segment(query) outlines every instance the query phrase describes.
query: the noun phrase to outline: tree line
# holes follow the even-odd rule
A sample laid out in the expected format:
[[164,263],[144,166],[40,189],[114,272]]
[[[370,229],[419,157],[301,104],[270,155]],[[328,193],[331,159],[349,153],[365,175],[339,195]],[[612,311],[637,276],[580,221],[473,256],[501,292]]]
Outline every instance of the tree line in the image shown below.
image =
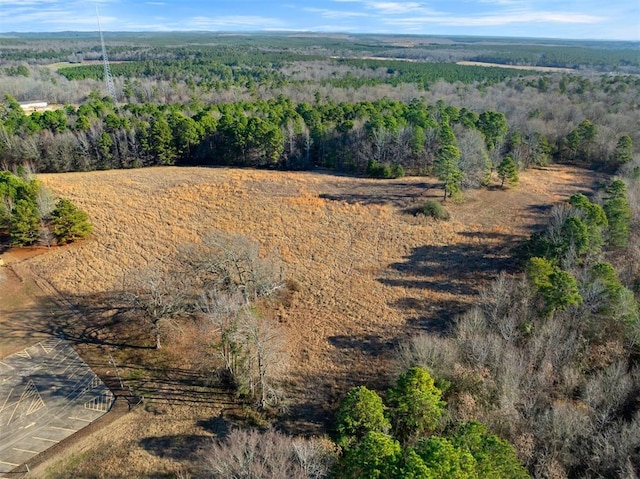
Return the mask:
[[636,399],[640,378],[637,362],[640,340],[640,306],[637,299],[640,260],[637,254],[638,217],[630,198],[637,198],[637,176],[613,179],[591,199],[578,193],[552,209],[546,229],[534,235],[517,250],[524,272],[513,276],[502,275],[479,295],[476,305],[457,319],[450,334],[445,337],[423,334],[416,336],[400,348],[401,368],[422,366],[439,381],[451,386],[445,395],[454,418],[479,421],[514,445],[519,459],[534,477],[633,477],[640,469],[637,452],[640,447],[640,413]]
[[[63,109],[25,114],[15,99],[7,97],[0,118],[0,146],[4,167],[10,169],[27,162],[38,172],[56,172],[163,165],[205,164],[246,166],[291,169],[328,168],[376,177],[402,176],[406,170],[414,174],[435,174],[442,180],[449,196],[463,188],[484,185],[493,173],[503,171],[508,165],[498,168],[507,157],[520,168],[546,164],[553,158],[574,162],[587,162],[595,156],[594,140],[598,127],[587,119],[554,145],[541,133],[511,129],[504,114],[490,110],[478,112],[437,102],[431,106],[417,99],[406,102],[385,99],[353,103],[322,101],[295,103],[282,95],[274,99],[211,105],[164,105],[131,103],[116,107],[109,99],[92,94],[88,100],[77,108],[69,105]],[[618,166],[633,160],[633,143],[629,135],[622,135],[603,163]]]
[[29,173],[20,168],[18,176],[8,171],[0,171],[0,239],[6,238],[12,246],[28,246],[36,244],[50,246],[56,244],[64,244],[85,238],[92,232],[92,226],[86,213],[78,208],[69,200],[64,198],[56,199],[47,188],[42,185],[38,180],[30,178]]
[[[515,65],[532,65],[587,69],[602,71],[625,70],[635,73],[640,65],[634,52],[637,47],[633,42],[617,42],[562,40],[538,41],[533,46],[523,39],[487,39],[480,37],[448,37],[446,42],[441,43],[430,37],[411,36],[409,44],[399,48],[393,36],[350,35],[339,38],[319,35],[312,37],[277,34],[254,34],[244,37],[205,32],[138,33],[104,32],[112,57],[118,60],[161,58],[175,58],[176,52],[197,50],[207,55],[245,59],[254,55],[312,55],[320,53],[326,56],[385,56],[391,58],[406,58],[434,62],[465,60],[473,60]],[[10,37],[0,39],[5,60],[37,62],[42,60],[63,61],[80,51],[88,58],[97,59],[101,52],[95,33],[75,33],[14,34]]]

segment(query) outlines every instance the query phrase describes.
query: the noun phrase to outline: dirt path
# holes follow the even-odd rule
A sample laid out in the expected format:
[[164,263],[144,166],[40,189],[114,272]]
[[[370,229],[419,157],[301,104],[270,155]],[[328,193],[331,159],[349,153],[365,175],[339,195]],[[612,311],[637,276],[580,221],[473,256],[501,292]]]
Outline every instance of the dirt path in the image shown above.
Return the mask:
[[55,312],[56,305],[48,300],[29,275],[20,265],[21,262],[43,252],[40,250],[7,251],[1,255],[2,264],[0,268],[0,358],[10,355],[38,341],[49,337],[46,325],[50,316]]

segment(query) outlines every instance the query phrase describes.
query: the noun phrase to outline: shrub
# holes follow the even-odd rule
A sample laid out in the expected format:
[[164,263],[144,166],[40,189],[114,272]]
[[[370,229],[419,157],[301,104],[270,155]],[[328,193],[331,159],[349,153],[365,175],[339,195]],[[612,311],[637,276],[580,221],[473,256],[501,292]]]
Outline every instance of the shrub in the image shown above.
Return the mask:
[[395,178],[403,178],[405,175],[405,171],[401,164],[393,164],[391,168],[392,177]]
[[367,165],[367,169],[366,172],[369,177],[381,179],[391,179],[404,177],[405,173],[404,169],[401,165],[397,164],[390,165],[386,164],[381,164],[374,160],[370,160]]
[[441,398],[442,392],[435,384],[433,379],[425,369],[414,367],[399,377],[394,387],[389,390],[387,396],[390,407],[390,414],[396,433],[396,437],[403,441],[421,436],[436,429],[442,416],[445,403]]
[[280,478],[303,479],[320,479],[328,476],[335,459],[335,451],[329,442],[318,439],[295,438],[272,430],[262,433],[255,430],[232,430],[224,441],[217,441],[201,451],[203,476],[224,479],[233,477],[238,478]]
[[449,213],[444,207],[441,203],[435,200],[429,200],[419,209],[418,214],[434,218],[434,219],[447,221],[450,217]]
[[385,407],[379,395],[364,386],[360,386],[350,390],[342,401],[336,415],[336,430],[338,434],[338,442],[342,447],[347,447],[360,440],[370,431],[385,433],[389,431],[390,427],[389,421],[384,416]]
[[79,239],[86,238],[92,231],[92,226],[86,213],[80,210],[70,201],[66,199],[60,199],[52,213],[53,227],[53,232],[59,243],[68,243]]

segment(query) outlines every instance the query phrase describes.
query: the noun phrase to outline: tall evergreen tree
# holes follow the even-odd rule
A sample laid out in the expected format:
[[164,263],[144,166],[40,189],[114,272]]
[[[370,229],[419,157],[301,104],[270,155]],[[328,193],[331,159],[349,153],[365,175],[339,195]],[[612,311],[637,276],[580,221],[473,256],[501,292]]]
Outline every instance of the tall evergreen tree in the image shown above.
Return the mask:
[[606,189],[606,200],[603,206],[604,211],[607,217],[608,227],[609,244],[614,247],[623,247],[627,245],[630,233],[630,229],[632,220],[632,212],[628,201],[626,184],[621,180],[613,180]]
[[40,235],[40,220],[37,208],[34,202],[24,199],[20,199],[16,203],[12,211],[10,221],[10,236],[12,245],[17,246],[25,246],[34,244]]
[[623,164],[628,162],[632,160],[633,156],[633,145],[631,137],[628,135],[624,135],[619,138],[616,147],[614,151],[614,160],[616,164]]
[[435,168],[438,179],[444,183],[444,190],[443,199],[446,200],[447,196],[451,197],[460,192],[463,175],[459,168],[460,152],[456,145],[448,144],[442,146],[438,151],[437,157],[435,161]]
[[517,166],[515,162],[511,156],[506,156],[497,167],[497,171],[498,175],[501,180],[501,187],[503,187],[506,181],[510,187],[515,187],[519,181],[518,170]]
[[413,367],[399,377],[394,387],[390,389],[387,396],[390,409],[390,414],[397,438],[404,442],[422,435],[436,429],[443,413],[445,402],[441,399],[442,391],[434,384],[434,380],[426,370],[418,367]]

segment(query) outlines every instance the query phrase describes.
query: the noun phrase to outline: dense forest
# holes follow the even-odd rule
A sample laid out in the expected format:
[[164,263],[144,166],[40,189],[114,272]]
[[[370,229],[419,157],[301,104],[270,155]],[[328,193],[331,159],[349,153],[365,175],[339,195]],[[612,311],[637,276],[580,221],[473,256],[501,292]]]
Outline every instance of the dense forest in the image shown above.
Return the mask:
[[[286,44],[280,36],[241,37],[234,42],[223,36],[191,38],[206,45],[175,46],[168,42],[175,37],[119,38],[111,48],[112,70],[117,88],[117,103],[101,94],[104,70],[102,65],[67,64],[55,70],[41,66],[34,55],[31,64],[18,60],[19,53],[38,51],[45,43],[35,37],[0,39],[7,47],[3,54],[8,61],[0,81],[5,92],[0,139],[5,167],[10,168],[28,160],[36,171],[53,172],[170,164],[215,164],[297,169],[324,167],[366,174],[370,160],[386,167],[426,173],[434,170],[434,159],[441,148],[455,141],[466,182],[477,186],[483,168],[494,168],[508,155],[521,167],[553,161],[572,161],[614,169],[640,140],[631,125],[638,123],[637,110],[631,107],[637,100],[640,78],[625,74],[597,74],[604,50],[612,61],[622,55],[631,66],[637,59],[633,49],[624,44],[537,46],[495,43],[507,64],[509,55],[541,48],[556,59],[547,64],[570,66],[578,49],[585,68],[549,73],[442,62],[442,56],[426,61],[383,60],[397,50],[396,43],[367,37],[317,39],[294,36]],[[98,58],[85,35],[74,39],[53,41],[60,49],[41,51],[51,60]],[[443,44],[409,36],[404,58],[417,55],[422,47],[441,53]],[[37,99],[63,106],[55,111],[24,113],[17,102]],[[465,53],[464,59],[478,59],[477,43],[449,43],[447,49]],[[528,65],[546,64],[542,60]]]
[[[640,373],[637,366],[640,340],[640,244],[638,239],[640,187],[640,60],[635,43],[569,42],[527,44],[514,40],[412,37],[271,35],[234,37],[188,33],[167,35],[107,34],[117,98],[104,94],[100,49],[90,34],[1,37],[0,90],[6,93],[0,105],[0,166],[8,171],[63,172],[170,165],[217,165],[292,170],[326,169],[383,179],[412,175],[436,176],[442,187],[442,200],[459,198],[465,189],[485,187],[497,178],[502,187],[517,185],[517,171],[561,162],[601,171],[611,178],[592,199],[577,193],[551,209],[547,226],[519,247],[514,256],[520,272],[512,276],[503,275],[479,295],[476,306],[458,318],[446,335],[421,334],[397,348],[398,380],[387,391],[373,392],[362,386],[346,392],[331,427],[333,444],[304,443],[316,455],[303,461],[292,438],[272,431],[268,442],[279,446],[288,460],[279,463],[289,477],[403,477],[430,478],[541,477],[636,477],[640,470]],[[221,459],[201,466],[216,477],[235,477],[234,456],[261,441],[260,433],[235,433],[206,453]],[[5,173],[0,179],[31,195],[0,203],[0,226],[15,224],[26,208],[36,209],[37,185]],[[245,306],[267,293],[249,289],[242,279],[216,268],[205,271],[210,280]],[[228,372],[267,408],[267,388],[263,371],[250,381],[228,365]],[[9,233],[14,244],[31,244],[44,234],[27,229]],[[38,99],[56,106],[45,111],[25,111],[20,103]],[[141,288],[131,300],[143,312],[154,292]],[[46,220],[78,213],[62,200]],[[464,60],[527,67],[522,69],[457,64]],[[263,448],[254,457],[268,464],[275,452]],[[193,278],[205,270],[192,250]],[[229,358],[243,349],[226,338]],[[84,216],[80,218],[82,237],[91,232]],[[240,241],[226,239],[225,255]],[[158,332],[161,315],[150,321]],[[539,71],[533,67],[551,67],[563,70]]]

